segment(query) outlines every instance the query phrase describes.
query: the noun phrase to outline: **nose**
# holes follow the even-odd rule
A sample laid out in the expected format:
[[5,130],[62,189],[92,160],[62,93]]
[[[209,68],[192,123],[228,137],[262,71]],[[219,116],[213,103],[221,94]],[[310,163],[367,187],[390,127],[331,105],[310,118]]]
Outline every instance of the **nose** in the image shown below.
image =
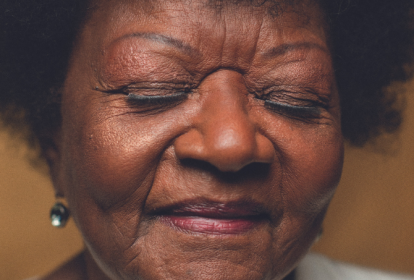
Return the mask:
[[214,166],[222,172],[236,172],[240,170],[244,167],[254,162],[263,163],[271,163],[275,156],[275,152],[272,142],[259,131],[257,126],[250,117],[248,111],[248,95],[242,76],[238,72],[227,70],[222,70],[209,75],[199,86],[201,109],[193,121],[191,129],[177,138],[174,143],[175,153],[179,159],[193,159],[207,162]]

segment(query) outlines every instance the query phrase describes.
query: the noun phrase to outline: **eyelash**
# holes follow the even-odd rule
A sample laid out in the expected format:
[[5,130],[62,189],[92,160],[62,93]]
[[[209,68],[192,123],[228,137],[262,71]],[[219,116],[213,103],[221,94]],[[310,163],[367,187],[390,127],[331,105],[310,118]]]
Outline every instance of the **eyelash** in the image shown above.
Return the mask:
[[[150,88],[138,88],[127,86],[122,88],[105,92],[112,94],[121,94],[126,95],[127,102],[128,102],[132,105],[136,105],[149,108],[143,111],[163,111],[173,107],[179,104],[187,99],[188,95],[193,91],[188,87],[177,88],[171,87],[165,88],[161,87]],[[270,99],[272,92],[258,97],[256,93],[256,98],[264,101],[264,107],[276,113],[296,119],[305,120],[310,120],[320,118],[322,113],[320,109],[328,109],[327,103],[323,101],[307,100],[303,100],[289,97],[289,93],[283,93],[278,91],[277,94],[282,95],[284,99],[288,98],[296,102],[302,102],[307,105],[292,105],[287,102],[276,102]],[[141,91],[145,91],[166,92],[164,95],[146,95],[134,94],[133,91]]]
[[[314,119],[321,118],[322,110],[328,108],[327,102],[323,101],[324,100],[319,101],[302,99],[298,99],[290,96],[291,95],[284,93],[282,98],[286,100],[287,98],[287,101],[278,102],[270,100],[271,94],[267,94],[256,98],[260,99],[264,101],[264,106],[268,109],[276,113],[287,116],[293,118],[303,120],[310,120]],[[296,102],[302,102],[303,105],[295,105],[289,104],[288,100]],[[312,94],[316,94],[314,93],[310,92]],[[277,93],[280,94],[280,92]]]
[[148,105],[159,106],[173,104],[183,101],[188,97],[188,93],[184,91],[180,91],[182,92],[175,92],[171,94],[165,95],[140,95],[129,93],[127,95],[127,100],[132,103],[136,103],[140,105]]
[[[109,94],[121,94],[126,95],[126,101],[132,105],[140,107],[148,107],[143,111],[160,110],[165,110],[175,106],[179,104],[183,101],[187,99],[188,95],[191,93],[191,89],[187,87],[182,87],[178,88],[167,86],[163,87],[164,86],[155,87],[134,87],[128,86],[117,89],[106,91],[105,92]],[[149,95],[141,94],[136,94],[132,92],[155,92],[156,94]],[[165,94],[161,94],[162,91]]]
[[264,104],[266,108],[277,113],[295,118],[304,119],[315,119],[320,117],[321,113],[319,106],[301,106],[279,103],[268,100],[264,100]]

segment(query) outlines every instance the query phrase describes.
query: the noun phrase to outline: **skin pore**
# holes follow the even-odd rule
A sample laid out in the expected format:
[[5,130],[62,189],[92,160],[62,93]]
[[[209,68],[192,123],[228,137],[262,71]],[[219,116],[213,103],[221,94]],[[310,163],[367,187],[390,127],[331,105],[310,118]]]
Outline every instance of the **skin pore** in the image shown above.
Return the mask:
[[148,279],[281,279],[289,273],[306,253],[318,232],[327,207],[340,177],[343,154],[339,102],[323,20],[317,5],[304,1],[295,7],[286,6],[283,13],[273,16],[265,5],[257,6],[225,4],[219,10],[207,7],[207,1],[163,1],[146,8],[138,1],[105,0],[94,2],[74,49],[67,76],[62,91],[62,126],[56,137],[56,148],[46,150],[57,195],[66,198],[73,217],[85,241],[86,252],[75,261],[46,279],[87,279],[91,280]]

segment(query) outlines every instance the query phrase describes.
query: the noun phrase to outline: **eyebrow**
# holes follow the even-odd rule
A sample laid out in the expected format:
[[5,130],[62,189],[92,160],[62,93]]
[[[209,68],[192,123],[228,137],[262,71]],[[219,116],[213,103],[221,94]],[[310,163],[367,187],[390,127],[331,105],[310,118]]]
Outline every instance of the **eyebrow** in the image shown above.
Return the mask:
[[267,58],[273,58],[278,57],[284,55],[289,52],[297,50],[305,50],[318,49],[328,54],[330,53],[328,49],[316,43],[304,42],[300,42],[302,43],[283,44],[279,46],[272,48],[268,50],[263,53],[263,56]]
[[165,35],[154,33],[143,33],[137,32],[139,33],[135,33],[127,34],[115,40],[113,43],[124,40],[124,39],[136,37],[141,38],[147,39],[153,41],[166,45],[171,46],[179,50],[185,54],[190,56],[194,56],[199,55],[199,52],[188,44],[178,39]]

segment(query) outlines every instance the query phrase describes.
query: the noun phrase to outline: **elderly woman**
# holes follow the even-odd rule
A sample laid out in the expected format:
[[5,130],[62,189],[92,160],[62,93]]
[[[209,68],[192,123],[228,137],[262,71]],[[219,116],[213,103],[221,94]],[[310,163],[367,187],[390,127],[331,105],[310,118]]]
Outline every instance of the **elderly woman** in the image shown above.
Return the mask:
[[[408,23],[411,1],[356,1],[352,2],[304,0],[292,1],[217,1],[211,0],[175,1],[103,0],[79,1],[13,1],[2,3],[1,106],[5,123],[19,130],[26,128],[29,142],[39,148],[49,167],[57,199],[66,198],[67,206],[59,202],[52,208],[52,223],[62,227],[70,213],[83,236],[85,249],[83,253],[43,279],[112,279],[359,279],[377,279],[376,273],[341,265],[319,257],[310,256],[300,263],[320,231],[320,226],[341,174],[344,136],[352,143],[360,145],[383,131],[391,131],[399,125],[400,118],[382,89],[393,80],[405,80],[409,74],[403,64],[409,62],[411,41]],[[414,279],[409,277],[388,276],[392,279]]]

